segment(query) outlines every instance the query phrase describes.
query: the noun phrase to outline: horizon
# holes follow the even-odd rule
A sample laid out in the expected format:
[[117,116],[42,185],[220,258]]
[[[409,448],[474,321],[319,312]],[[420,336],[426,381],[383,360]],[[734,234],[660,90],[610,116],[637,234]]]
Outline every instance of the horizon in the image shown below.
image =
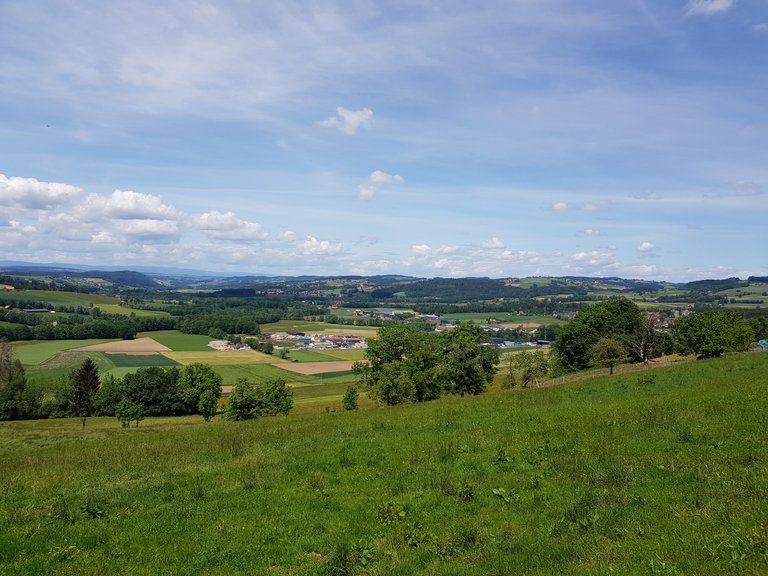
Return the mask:
[[758,0],[639,0],[619,5],[592,0],[574,5],[564,0],[492,2],[482,4],[319,1],[308,5],[297,0],[271,5],[214,0],[193,5],[120,0],[111,3],[50,1],[43,4],[0,3],[6,30],[0,42],[0,238],[6,256],[31,263],[123,268],[172,266],[220,275],[308,276],[397,275],[432,278],[614,277],[672,282],[768,275],[763,214],[768,214],[768,111],[764,103],[768,87],[768,16]]

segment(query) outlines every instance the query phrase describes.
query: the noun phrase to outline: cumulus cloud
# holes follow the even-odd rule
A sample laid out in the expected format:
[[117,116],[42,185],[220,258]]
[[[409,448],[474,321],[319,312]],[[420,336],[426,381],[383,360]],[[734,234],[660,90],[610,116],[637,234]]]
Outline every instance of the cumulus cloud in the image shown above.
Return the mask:
[[226,240],[260,240],[268,237],[259,223],[245,221],[236,217],[234,213],[230,212],[223,213],[216,211],[212,211],[203,214],[197,217],[197,223],[200,229],[204,231],[210,238]]
[[62,183],[48,182],[41,182],[34,178],[10,177],[0,173],[0,206],[21,208],[37,210],[49,209],[58,206],[69,204],[82,195],[83,190],[78,187]]
[[132,219],[130,220],[116,221],[117,229],[123,234],[136,240],[148,241],[165,242],[171,241],[179,236],[179,227],[177,222],[168,220],[142,219]]
[[644,241],[637,247],[637,251],[645,253],[650,252],[654,250],[655,246],[652,242]]
[[571,256],[571,260],[575,263],[592,267],[603,267],[615,264],[616,261],[612,253],[593,251],[589,252],[582,252],[576,253]]
[[557,202],[557,203],[553,205],[552,209],[555,211],[560,212],[566,211],[569,209],[569,205],[567,203],[563,202]]
[[437,248],[433,248],[426,244],[421,244],[417,245],[412,245],[411,248],[412,252],[418,255],[442,255],[455,253],[458,249],[456,246],[446,246],[444,245]]
[[101,231],[91,235],[91,243],[96,244],[109,244],[113,242],[113,237],[111,233],[106,231]]
[[506,250],[501,254],[501,258],[507,261],[510,261],[514,263],[526,263],[535,264],[540,261],[540,255],[534,251],[512,251]]
[[342,249],[342,244],[338,243],[332,243],[326,240],[319,240],[315,237],[309,236],[303,244],[303,253],[306,255],[326,255],[339,253]]
[[594,229],[588,228],[582,231],[582,235],[589,237],[596,237],[604,235],[599,231]]
[[687,11],[687,15],[711,15],[729,10],[734,5],[734,0],[691,0],[688,4]]
[[374,115],[373,111],[367,108],[360,110],[349,110],[342,107],[337,107],[337,115],[326,120],[317,123],[323,127],[334,128],[347,135],[353,135],[361,128],[371,128],[374,123]]
[[360,200],[366,201],[371,200],[382,187],[393,184],[404,184],[404,179],[398,174],[393,175],[377,170],[370,174],[366,181],[358,186],[358,196]]
[[173,220],[179,218],[179,213],[174,207],[164,204],[160,196],[130,191],[124,191],[117,189],[110,196],[106,197],[95,194],[91,194],[86,200],[86,212],[94,215],[98,214],[110,218],[124,220],[138,219],[143,220]]
[[486,241],[481,244],[482,248],[489,249],[499,249],[504,248],[504,244],[498,237],[494,237]]

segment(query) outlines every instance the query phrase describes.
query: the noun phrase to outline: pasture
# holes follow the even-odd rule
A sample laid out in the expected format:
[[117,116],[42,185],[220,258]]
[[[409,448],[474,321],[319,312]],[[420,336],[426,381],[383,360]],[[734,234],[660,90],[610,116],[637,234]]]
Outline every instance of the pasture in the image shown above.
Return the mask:
[[86,308],[93,306],[106,313],[127,315],[134,314],[141,317],[150,317],[167,316],[166,312],[132,309],[125,306],[121,306],[119,297],[105,295],[74,292],[37,290],[18,290],[10,292],[2,292],[2,299],[6,301],[15,302],[19,305],[28,302],[43,302],[51,306],[80,306]]
[[[389,575],[559,574],[588,575],[764,574],[768,563],[768,445],[764,429],[768,418],[768,354],[755,353],[587,380],[564,386],[503,392],[350,413],[329,410],[310,415],[298,415],[300,405],[322,408],[324,400],[302,395],[312,387],[294,387],[298,414],[243,422],[204,421],[198,417],[146,419],[139,428],[122,429],[115,419],[90,418],[84,431],[76,419],[0,423],[0,467],[5,485],[0,497],[0,574],[270,574],[293,575],[352,574]],[[344,392],[340,386],[327,389],[329,402]]]

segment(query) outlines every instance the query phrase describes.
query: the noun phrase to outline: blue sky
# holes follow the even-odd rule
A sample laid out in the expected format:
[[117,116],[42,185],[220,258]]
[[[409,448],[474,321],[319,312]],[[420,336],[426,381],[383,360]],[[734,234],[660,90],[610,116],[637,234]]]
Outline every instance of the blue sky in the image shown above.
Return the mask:
[[616,276],[676,281],[768,273],[768,3],[764,0],[675,0],[339,1],[3,0],[0,4],[0,238],[6,259],[91,265],[172,266],[242,274],[407,274],[421,276],[513,276],[558,275]]

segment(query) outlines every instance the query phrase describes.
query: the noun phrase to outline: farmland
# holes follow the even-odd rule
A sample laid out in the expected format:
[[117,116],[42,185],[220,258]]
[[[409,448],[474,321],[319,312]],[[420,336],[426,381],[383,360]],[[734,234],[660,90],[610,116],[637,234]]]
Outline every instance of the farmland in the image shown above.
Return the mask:
[[[682,364],[645,372],[593,378],[565,386],[504,392],[494,389],[485,395],[350,413],[326,412],[310,386],[295,387],[296,415],[236,423],[217,420],[207,424],[199,417],[146,419],[139,428],[121,429],[114,419],[91,418],[84,431],[74,419],[0,423],[0,465],[5,479],[0,501],[0,574],[52,573],[65,574],[133,573],[138,574],[502,574],[523,566],[526,574],[760,574],[768,564],[768,445],[765,438],[768,354],[756,353]],[[312,414],[301,414],[301,407],[313,403]]]

